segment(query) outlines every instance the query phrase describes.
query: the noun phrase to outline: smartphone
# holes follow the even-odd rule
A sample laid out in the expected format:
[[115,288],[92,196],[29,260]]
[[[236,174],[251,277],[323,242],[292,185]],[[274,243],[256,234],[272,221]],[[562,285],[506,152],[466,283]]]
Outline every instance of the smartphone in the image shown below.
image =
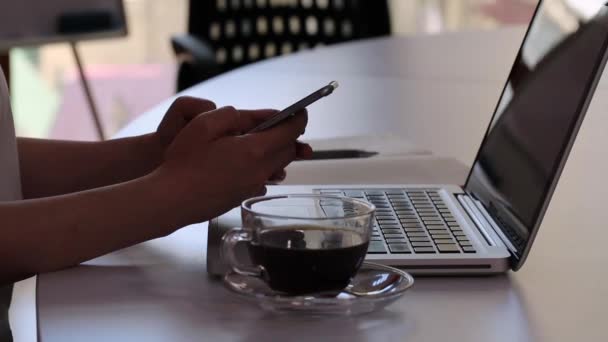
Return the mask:
[[330,95],[338,86],[337,81],[332,81],[327,85],[300,100],[274,115],[247,133],[256,133],[268,129],[277,125],[283,121],[293,116],[311,104],[326,96]]

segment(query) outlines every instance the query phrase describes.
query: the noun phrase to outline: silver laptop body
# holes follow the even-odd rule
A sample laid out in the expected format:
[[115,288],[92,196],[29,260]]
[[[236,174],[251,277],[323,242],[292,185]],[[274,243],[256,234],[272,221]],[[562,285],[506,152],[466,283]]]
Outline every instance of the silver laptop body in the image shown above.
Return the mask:
[[[423,185],[392,184],[382,185],[365,185],[269,186],[269,194],[305,193],[324,193],[362,198],[376,204],[378,210],[367,260],[400,267],[416,274],[456,275],[469,274],[494,274],[521,268],[529,252],[560,175],[606,63],[608,44],[608,18],[605,5],[597,5],[593,12],[587,4],[578,8],[571,5],[564,16],[552,16],[553,1],[540,1],[469,175],[465,186],[427,184]],[[214,276],[224,274],[227,269],[219,255],[220,238],[229,229],[241,226],[239,208],[235,209],[209,222],[207,257],[207,271]],[[244,246],[239,252],[241,259],[249,258]]]

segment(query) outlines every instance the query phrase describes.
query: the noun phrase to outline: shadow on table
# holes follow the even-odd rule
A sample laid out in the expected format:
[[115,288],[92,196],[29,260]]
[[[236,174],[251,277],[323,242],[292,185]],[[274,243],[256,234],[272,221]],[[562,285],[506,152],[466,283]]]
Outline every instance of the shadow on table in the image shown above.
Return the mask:
[[[450,320],[458,323],[458,317],[454,317],[454,308],[467,312],[467,302],[475,305],[475,312],[466,313],[480,325],[486,320],[495,325],[502,319],[517,320],[517,328],[522,330],[522,336],[529,336],[525,309],[508,276],[485,278],[419,278],[412,292],[386,309],[372,314],[352,317],[335,317],[319,318],[296,315],[278,315],[265,312],[254,305],[235,296],[222,287],[221,282],[208,277],[202,265],[182,265],[137,267],[123,266],[82,266],[74,269],[40,276],[37,295],[40,336],[60,336],[61,329],[69,329],[70,337],[76,340],[98,341],[110,339],[117,341],[142,336],[147,341],[191,341],[193,337],[201,336],[201,340],[225,341],[301,340],[366,341],[381,335],[383,340],[404,340],[429,334],[428,319],[436,320],[438,327],[445,324],[450,328]],[[441,312],[447,308],[447,316]]]

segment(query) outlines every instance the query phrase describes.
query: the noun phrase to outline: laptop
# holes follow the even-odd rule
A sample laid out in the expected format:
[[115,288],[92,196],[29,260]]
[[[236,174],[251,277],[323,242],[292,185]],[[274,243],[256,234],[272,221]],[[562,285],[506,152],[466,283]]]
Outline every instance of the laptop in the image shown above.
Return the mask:
[[[493,274],[520,269],[526,260],[576,136],[606,63],[608,46],[608,7],[593,1],[575,1],[541,0],[537,7],[464,187],[453,185],[432,184],[424,185],[390,184],[381,186],[364,184],[301,186],[269,186],[269,194],[302,193],[316,193],[346,196],[367,200],[378,207],[366,260],[403,268],[415,274]],[[240,226],[240,211],[236,209],[211,221],[209,225],[207,257],[208,273],[222,275],[227,269],[219,255],[220,240],[226,230]],[[238,257],[249,258],[245,246]]]

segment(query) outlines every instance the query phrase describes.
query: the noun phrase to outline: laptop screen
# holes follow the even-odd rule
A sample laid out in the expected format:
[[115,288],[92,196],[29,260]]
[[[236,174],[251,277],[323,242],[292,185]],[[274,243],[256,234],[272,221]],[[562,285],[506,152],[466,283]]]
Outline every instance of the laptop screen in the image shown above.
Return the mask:
[[608,19],[604,1],[542,0],[539,5],[515,62],[487,133],[473,166],[466,185],[466,191],[480,201],[515,248],[515,264],[522,262],[530,247],[554,188],[603,68],[608,40]]

